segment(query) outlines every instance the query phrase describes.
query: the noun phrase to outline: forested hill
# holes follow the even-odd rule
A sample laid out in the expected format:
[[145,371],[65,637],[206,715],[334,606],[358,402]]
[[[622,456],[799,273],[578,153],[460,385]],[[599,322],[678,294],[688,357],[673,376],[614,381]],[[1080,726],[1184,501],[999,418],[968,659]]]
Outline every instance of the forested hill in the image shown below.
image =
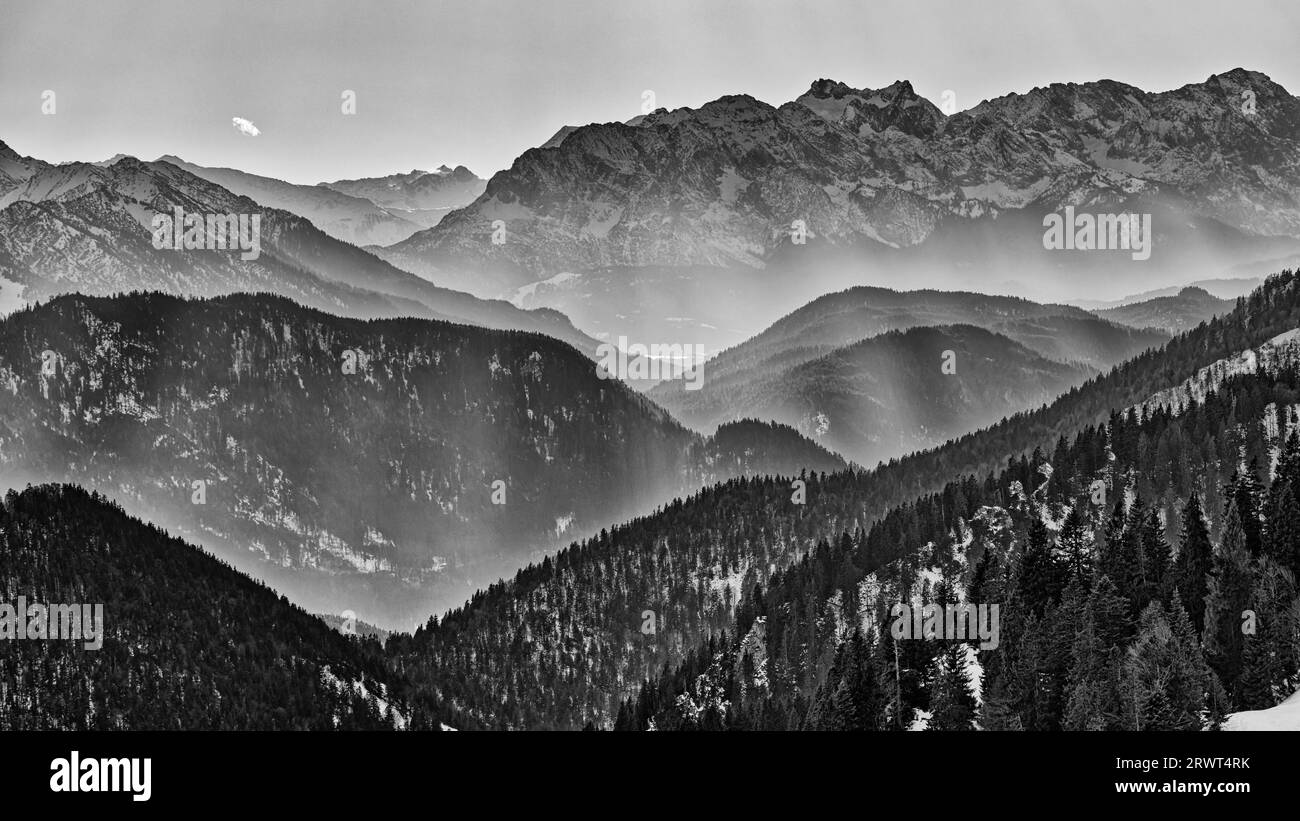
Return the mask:
[[387,671],[381,647],[371,639],[347,638],[275,593],[208,554],[131,517],[105,499],[75,487],[49,485],[8,492],[0,512],[0,601],[15,609],[21,595],[27,607],[79,604],[102,605],[103,640],[100,649],[87,649],[82,641],[59,639],[4,639],[0,662],[0,729],[130,729],[379,729],[409,727],[411,712],[403,686]]
[[[615,719],[617,729],[1195,730],[1216,727],[1232,712],[1275,708],[1300,687],[1300,360],[1294,348],[1274,369],[1231,377],[1199,403],[1116,415],[1045,452],[1012,460],[997,477],[953,480],[941,492],[894,509],[865,534],[844,532],[790,569],[744,591],[734,624],[697,647],[681,665],[647,682]],[[997,628],[966,641],[894,629],[897,605],[998,607]]]
[[746,473],[841,469],[846,462],[785,428],[741,424],[710,439],[688,431],[657,406],[616,380],[601,379],[593,362],[569,345],[539,334],[493,330],[424,319],[363,320],[333,316],[272,295],[241,294],[199,301],[152,293],[109,298],[68,295],[0,319],[0,470],[12,483],[65,481],[100,490],[138,514],[232,559],[315,612],[351,611],[380,626],[416,626],[432,613],[462,603],[466,592],[514,571],[533,557],[697,488]]
[[1051,453],[1062,438],[1109,421],[1111,415],[1194,376],[1199,369],[1300,326],[1300,290],[1296,276],[1291,271],[1271,278],[1227,315],[1200,326],[1086,384],[1038,411],[1022,414],[934,450],[898,460],[873,471],[806,477],[803,505],[789,479],[738,479],[709,489],[575,546],[476,595],[466,606],[426,625],[410,639],[400,638],[396,647],[412,677],[436,687],[445,700],[482,726],[575,727],[613,720],[622,696],[696,648],[708,635],[731,627],[738,597],[820,543],[864,531],[891,509],[939,491],[959,477],[987,475],[1039,447]]

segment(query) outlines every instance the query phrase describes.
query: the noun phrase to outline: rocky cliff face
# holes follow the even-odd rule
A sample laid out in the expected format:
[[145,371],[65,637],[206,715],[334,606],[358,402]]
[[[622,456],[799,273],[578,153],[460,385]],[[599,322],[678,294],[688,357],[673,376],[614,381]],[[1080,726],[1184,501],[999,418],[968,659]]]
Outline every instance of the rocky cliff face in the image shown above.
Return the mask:
[[722,97],[698,109],[658,110],[632,125],[613,123],[577,128],[519,157],[511,168],[494,176],[478,201],[386,251],[389,260],[436,279],[467,268],[494,273],[482,286],[506,288],[567,272],[623,266],[764,266],[796,239],[838,245],[871,244],[906,250],[950,233],[953,222],[988,225],[1014,211],[1033,217],[992,231],[1027,229],[1041,238],[1040,214],[1072,205],[1100,210],[1164,209],[1172,223],[1155,231],[1177,235],[1181,218],[1208,220],[1234,237],[1300,237],[1300,101],[1259,72],[1238,69],[1173,91],[1153,93],[1112,81],[1055,85],[988,101],[948,117],[903,81],[875,91],[818,79],[803,96],[778,108],[743,95]]

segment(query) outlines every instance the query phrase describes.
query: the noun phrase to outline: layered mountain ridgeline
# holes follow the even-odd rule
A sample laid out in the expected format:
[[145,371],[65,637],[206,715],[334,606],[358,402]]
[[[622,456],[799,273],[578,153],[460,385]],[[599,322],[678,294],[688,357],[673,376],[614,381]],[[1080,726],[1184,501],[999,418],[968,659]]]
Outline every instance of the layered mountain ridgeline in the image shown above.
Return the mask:
[[416,170],[409,173],[309,185],[298,185],[233,169],[202,167],[169,155],[158,158],[268,207],[284,210],[305,218],[329,236],[359,246],[392,244],[437,224],[451,209],[468,205],[483,192],[487,183],[462,166],[452,169],[446,167],[430,172]]
[[[997,477],[960,479],[931,496],[893,510],[865,534],[845,532],[785,572],[743,591],[733,628],[695,649],[680,666],[648,682],[619,710],[617,729],[1195,730],[1218,726],[1230,712],[1273,709],[1300,689],[1300,387],[1300,346],[1275,367],[1230,378],[1201,403],[1160,407],[1143,416],[1130,410],[1032,457],[1013,459]],[[949,611],[966,606],[975,617],[956,630],[945,626]]]
[[[612,269],[631,282],[639,269],[700,267],[752,270],[775,266],[799,278],[838,279],[838,288],[867,279],[874,284],[918,284],[947,289],[989,287],[990,270],[1025,295],[1106,297],[1140,278],[1177,272],[1182,282],[1267,259],[1275,271],[1300,251],[1300,100],[1259,72],[1236,69],[1172,91],[1152,93],[1114,81],[1056,85],[1004,96],[947,117],[902,81],[874,91],[820,79],[799,99],[776,107],[743,95],[722,97],[697,109],[658,110],[629,124],[612,123],[579,127],[546,147],[529,150],[491,179],[483,195],[430,229],[382,251],[386,259],[444,285],[496,297],[565,273],[581,276]],[[1154,244],[1149,259],[1134,259],[1129,250],[1098,253],[1045,250],[1043,216],[1071,205],[1081,212],[1151,214]],[[606,293],[577,281],[573,302]],[[707,305],[693,314],[720,327]]]
[[1231,278],[1207,279],[1194,281],[1182,286],[1170,286],[1148,290],[1113,300],[1081,299],[1070,300],[1069,304],[1094,312],[1151,300],[1159,297],[1176,296],[1186,287],[1202,289],[1218,299],[1233,300],[1247,295],[1263,284],[1263,277],[1239,276]]
[[230,168],[211,168],[192,164],[172,155],[166,155],[158,159],[220,186],[237,195],[247,197],[264,206],[290,212],[306,219],[330,237],[359,246],[389,244],[405,239],[417,231],[432,226],[420,224],[388,211],[365,197],[353,196],[318,185],[299,185]]
[[1158,391],[1177,388],[1209,366],[1300,327],[1300,280],[1290,272],[1273,277],[1225,317],[1218,318],[1077,388],[1043,409],[1018,415],[992,427],[870,471],[804,477],[802,487],[786,479],[734,480],[670,505],[658,514],[608,531],[475,596],[465,607],[435,620],[389,649],[402,657],[403,672],[442,695],[445,709],[459,708],[471,727],[572,727],[613,722],[621,700],[668,664],[675,665],[709,636],[733,627],[737,597],[802,557],[822,541],[838,544],[843,534],[864,531],[893,508],[937,492],[959,477],[985,476],[1035,448],[1054,449],[1060,440],[1112,419],[1112,410],[1132,407]]
[[808,348],[780,354],[754,367],[717,377],[705,366],[704,388],[695,392],[664,391],[663,403],[685,422],[705,427],[738,412],[787,424],[851,460],[867,466],[911,452],[928,449],[1017,413],[1049,402],[1095,373],[1089,368],[1049,361],[1005,337],[966,324],[889,332],[804,361]]
[[413,170],[409,173],[320,183],[320,187],[369,200],[393,214],[418,223],[427,228],[436,225],[450,210],[467,205],[483,193],[487,183],[464,166],[453,168],[444,165],[433,171]]
[[[214,557],[128,515],[112,503],[76,487],[46,485],[8,493],[0,510],[0,604],[3,650],[0,661],[0,730],[293,729],[387,729],[409,727],[412,713],[405,686],[389,670],[378,642],[346,637]],[[63,607],[87,605],[98,628],[77,624],[75,639],[67,636],[73,624]],[[14,619],[24,621],[26,638],[19,638]],[[47,627],[57,617],[58,638]],[[39,639],[33,623],[47,624]]]
[[1117,323],[1136,328],[1154,328],[1173,333],[1185,331],[1210,318],[1227,313],[1235,304],[1233,300],[1223,299],[1214,296],[1202,288],[1187,287],[1181,290],[1176,295],[1156,297],[1148,300],[1096,311],[1099,316]]
[[[355,317],[412,316],[443,319],[501,329],[535,331],[553,336],[589,353],[597,344],[552,310],[522,311],[504,302],[487,301],[438,287],[397,269],[362,250],[324,234],[304,218],[243,198],[167,162],[143,163],[127,156],[105,166],[73,162],[56,166],[21,156],[0,142],[4,177],[0,179],[0,291],[15,293],[4,302],[11,308],[70,292],[102,296],[132,290],[154,290],[186,296],[206,296],[255,291],[280,294],[308,306]],[[157,213],[171,217],[179,207],[188,215],[243,215],[249,218],[245,238],[252,240],[252,216],[260,220],[256,259],[240,250],[155,248],[152,221]]]
[[273,296],[238,295],[194,302],[155,293],[111,298],[68,295],[0,321],[0,463],[10,483],[70,481],[100,490],[145,517],[209,548],[318,613],[348,610],[383,627],[409,626],[463,600],[466,592],[601,526],[651,510],[657,503],[739,474],[844,469],[843,460],[775,425],[739,424],[709,440],[683,428],[661,409],[618,381],[599,378],[595,363],[550,337],[414,319],[362,320],[333,317]]
[[[792,425],[863,464],[930,447],[1051,399],[1099,369],[1107,369],[1169,339],[1164,333],[1120,327],[1071,306],[1039,304],[1013,297],[927,291],[903,292],[864,286],[821,297],[783,318],[758,335],[706,362],[701,389],[687,392],[682,383],[665,382],[648,393],[684,423],[708,432],[718,423],[744,415],[773,418]],[[951,324],[973,325],[995,333],[981,334],[969,329],[942,328],[882,336],[885,332]],[[957,352],[955,373],[945,373],[940,367],[944,350]],[[1065,367],[1058,363],[1083,364],[1088,368]]]
[[[1167,335],[1149,331],[1139,332],[1100,319],[1083,309],[1061,304],[1040,304],[1022,298],[969,292],[899,291],[869,286],[860,286],[821,296],[785,316],[749,340],[723,352],[710,362],[713,374],[730,373],[759,365],[772,357],[807,348],[810,357],[884,333],[916,327],[960,324],[973,325],[1006,336],[1047,358],[1062,362],[1079,362],[1103,371],[1169,339]],[[796,356],[782,361],[796,362],[801,360]]]

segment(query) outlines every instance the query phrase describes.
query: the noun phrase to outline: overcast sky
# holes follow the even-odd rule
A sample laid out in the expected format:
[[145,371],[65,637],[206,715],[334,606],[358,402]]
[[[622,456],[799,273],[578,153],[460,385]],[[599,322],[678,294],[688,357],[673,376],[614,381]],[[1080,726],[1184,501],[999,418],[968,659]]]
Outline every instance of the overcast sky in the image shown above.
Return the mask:
[[[774,105],[796,98],[819,76],[873,89],[904,78],[937,104],[945,88],[954,90],[959,108],[1047,83],[1112,79],[1164,91],[1240,66],[1261,71],[1300,95],[1300,4],[1293,0],[1208,0],[1059,2],[876,0],[845,1],[734,0],[494,0],[402,2],[383,0],[256,0],[252,2],[81,0],[0,0],[0,138],[19,152],[49,161],[100,160],[120,152],[151,160],[167,152],[204,165],[228,166],[303,183],[462,164],[487,177],[565,125],[628,119],[641,113],[643,91],[653,90],[657,107],[697,106],[726,93],[746,93]],[[262,133],[247,137],[231,126],[233,116],[250,120]],[[356,93],[356,115],[340,111],[345,89]],[[55,91],[55,114],[42,115],[42,93]]]

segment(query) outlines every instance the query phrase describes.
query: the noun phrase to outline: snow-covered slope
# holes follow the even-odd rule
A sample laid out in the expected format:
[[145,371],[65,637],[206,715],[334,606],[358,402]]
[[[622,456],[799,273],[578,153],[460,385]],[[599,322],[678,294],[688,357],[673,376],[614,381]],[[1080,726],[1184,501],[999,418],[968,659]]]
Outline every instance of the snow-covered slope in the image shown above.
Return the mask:
[[1263,710],[1247,711],[1229,714],[1221,729],[1228,731],[1300,731],[1300,692],[1297,692],[1275,707]]
[[1154,394],[1136,408],[1144,414],[1162,405],[1177,409],[1186,407],[1191,399],[1201,403],[1209,392],[1217,389],[1225,380],[1240,374],[1270,373],[1284,367],[1293,367],[1300,363],[1300,328],[1279,335],[1254,349],[1247,349],[1232,357],[1220,360],[1199,370],[1197,374],[1180,385]]

